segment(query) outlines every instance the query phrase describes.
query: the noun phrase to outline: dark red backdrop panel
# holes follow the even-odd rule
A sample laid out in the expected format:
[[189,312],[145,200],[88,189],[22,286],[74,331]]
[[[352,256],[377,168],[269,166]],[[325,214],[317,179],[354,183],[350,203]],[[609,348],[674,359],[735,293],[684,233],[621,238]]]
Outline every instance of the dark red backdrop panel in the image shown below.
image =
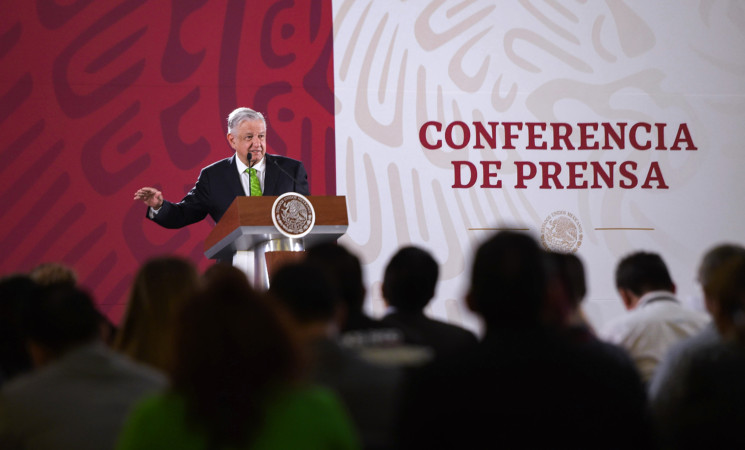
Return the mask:
[[162,1],[127,0],[114,2],[31,0],[15,0],[0,5],[0,212],[0,274],[26,271],[43,261],[61,261],[76,268],[83,285],[91,289],[104,312],[117,322],[121,316],[134,273],[145,259],[162,254],[188,255],[204,269],[210,263],[203,257],[203,240],[213,224],[205,222],[179,230],[165,230],[144,219],[145,206],[131,199],[135,190],[142,186],[158,186],[170,200],[179,200],[195,181],[201,167],[233,153],[225,139],[227,114],[237,106],[248,106],[263,112],[268,119],[268,151],[301,159],[308,170],[312,196],[335,194],[335,159],[331,0],[307,1],[279,0],[184,0]]

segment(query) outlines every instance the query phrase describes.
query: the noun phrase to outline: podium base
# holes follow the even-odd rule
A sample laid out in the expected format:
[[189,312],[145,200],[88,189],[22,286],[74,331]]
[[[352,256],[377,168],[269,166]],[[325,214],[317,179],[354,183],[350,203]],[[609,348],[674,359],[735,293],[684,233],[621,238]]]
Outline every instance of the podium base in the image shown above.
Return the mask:
[[261,291],[266,291],[269,287],[270,275],[283,264],[300,259],[305,249],[303,239],[285,238],[279,238],[261,242],[255,245],[253,249],[246,251],[237,251],[233,258],[233,265],[246,273],[254,288]]

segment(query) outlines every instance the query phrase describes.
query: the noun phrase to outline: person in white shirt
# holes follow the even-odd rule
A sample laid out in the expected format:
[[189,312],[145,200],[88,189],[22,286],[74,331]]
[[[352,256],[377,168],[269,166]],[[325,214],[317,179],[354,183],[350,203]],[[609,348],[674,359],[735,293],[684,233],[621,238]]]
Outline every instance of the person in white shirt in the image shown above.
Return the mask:
[[615,275],[616,287],[628,313],[608,324],[600,333],[600,337],[625,349],[635,363],[645,383],[650,381],[658,365],[671,346],[681,340],[697,334],[706,327],[711,320],[708,314],[685,308],[675,296],[676,288],[660,255],[646,252],[636,252],[622,259],[618,264]]

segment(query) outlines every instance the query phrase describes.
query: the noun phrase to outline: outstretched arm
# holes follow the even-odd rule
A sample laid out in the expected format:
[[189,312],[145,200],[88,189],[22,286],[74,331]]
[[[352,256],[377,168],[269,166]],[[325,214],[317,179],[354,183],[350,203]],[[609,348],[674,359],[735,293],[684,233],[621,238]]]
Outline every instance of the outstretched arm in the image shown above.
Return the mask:
[[183,227],[202,220],[210,211],[209,176],[203,171],[193,189],[178,203],[174,203],[164,200],[162,192],[155,188],[149,187],[144,187],[135,192],[134,199],[142,201],[148,208],[146,214],[147,218],[166,228],[174,229]]

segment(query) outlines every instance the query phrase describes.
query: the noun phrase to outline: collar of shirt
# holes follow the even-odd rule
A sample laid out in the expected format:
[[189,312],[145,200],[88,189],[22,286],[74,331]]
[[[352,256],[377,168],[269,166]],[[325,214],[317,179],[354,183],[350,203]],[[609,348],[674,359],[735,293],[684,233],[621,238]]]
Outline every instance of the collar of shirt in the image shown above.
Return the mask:
[[[249,167],[243,163],[236,153],[236,163],[237,169],[239,174],[243,174]],[[255,163],[254,167],[259,173],[263,173],[265,169],[266,165],[266,154],[263,159],[256,164]]]
[[652,291],[645,294],[640,298],[639,302],[639,306],[645,306],[651,303],[654,303],[658,301],[669,301],[678,302],[675,296],[672,292],[663,290],[658,290],[656,291]]

